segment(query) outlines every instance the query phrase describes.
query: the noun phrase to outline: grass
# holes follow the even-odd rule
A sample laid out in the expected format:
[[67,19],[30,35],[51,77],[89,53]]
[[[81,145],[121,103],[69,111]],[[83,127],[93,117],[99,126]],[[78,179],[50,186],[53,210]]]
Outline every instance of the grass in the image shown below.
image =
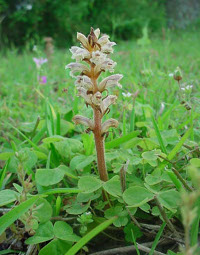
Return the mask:
[[[50,61],[42,66],[41,75],[47,76],[47,84],[38,84],[37,77],[37,70],[32,58],[36,57],[36,53],[25,50],[19,54],[16,49],[11,49],[1,53],[0,78],[0,121],[1,125],[0,148],[0,177],[1,189],[13,189],[13,183],[17,184],[18,200],[22,207],[25,200],[22,194],[42,194],[46,197],[38,201],[38,208],[44,203],[44,210],[51,212],[49,217],[40,209],[35,208],[39,226],[33,221],[32,212],[27,212],[24,218],[19,213],[19,218],[25,225],[25,231],[42,231],[43,220],[54,222],[53,218],[59,216],[61,221],[72,214],[74,218],[71,226],[75,226],[75,231],[78,235],[80,229],[86,241],[88,232],[97,229],[98,224],[117,216],[117,220],[111,220],[115,227],[125,227],[124,234],[130,228],[131,220],[134,216],[140,223],[153,224],[156,218],[156,224],[162,227],[162,231],[153,234],[151,239],[155,240],[151,249],[151,255],[157,248],[163,232],[167,231],[162,217],[163,213],[172,217],[175,226],[181,222],[180,208],[181,202],[180,193],[184,187],[171,170],[172,166],[178,170],[185,183],[193,190],[193,181],[189,168],[194,172],[197,167],[190,163],[191,158],[199,158],[199,151],[200,133],[199,129],[200,106],[199,101],[200,95],[199,82],[200,53],[199,49],[200,31],[194,32],[174,33],[166,31],[165,38],[157,37],[151,38],[151,44],[139,46],[136,41],[118,42],[113,59],[118,63],[114,73],[123,74],[122,89],[115,89],[111,91],[118,96],[117,104],[111,107],[109,114],[104,119],[115,118],[119,121],[119,128],[110,130],[106,142],[106,153],[107,167],[109,171],[109,181],[103,185],[98,178],[95,158],[94,143],[89,134],[84,134],[84,126],[74,126],[71,119],[76,113],[92,117],[91,109],[87,108],[82,99],[77,98],[74,82],[65,69],[65,65],[72,61],[68,49],[56,49]],[[180,90],[178,84],[170,75],[178,65],[184,74],[180,86],[194,85],[191,90]],[[49,181],[52,185],[43,186],[39,184],[35,178],[36,169],[54,169],[58,173],[50,177],[47,172],[39,170],[42,175],[36,178],[45,178],[45,183]],[[126,192],[122,195],[120,184],[121,173],[120,169],[128,159],[126,178]],[[49,251],[55,244],[62,255],[67,252],[64,239],[59,241],[54,240],[48,243]],[[102,189],[109,193],[111,209],[105,209],[100,197]],[[137,237],[138,226],[123,241],[131,244],[130,235],[134,235],[135,243],[145,242],[145,237]],[[192,246],[198,241],[198,229],[193,225],[192,238]],[[89,241],[92,237],[85,242],[79,241],[72,250],[77,251]],[[130,190],[135,187],[139,187],[142,193],[134,196]],[[163,210],[161,214],[153,199],[156,195]],[[121,92],[132,93],[136,97],[124,97]],[[66,165],[65,170],[58,170],[59,165]],[[20,180],[22,174],[30,179]],[[92,212],[93,218],[88,218],[88,211]],[[82,193],[79,192],[80,182],[83,188]],[[81,217],[81,223],[77,223],[77,216]],[[112,237],[113,233],[108,230],[107,235]],[[198,197],[198,189],[196,189],[193,193]],[[12,207],[13,203],[8,203],[7,208]],[[5,222],[5,227],[9,226],[11,222]],[[59,211],[58,206],[57,194],[59,194]],[[18,218],[13,215],[12,222]],[[186,109],[189,104],[192,110]],[[199,218],[195,218],[195,222],[199,222]],[[125,208],[130,205],[130,211]],[[39,254],[43,255],[42,248]],[[46,57],[43,52],[41,56]],[[28,204],[26,211],[30,208]]]

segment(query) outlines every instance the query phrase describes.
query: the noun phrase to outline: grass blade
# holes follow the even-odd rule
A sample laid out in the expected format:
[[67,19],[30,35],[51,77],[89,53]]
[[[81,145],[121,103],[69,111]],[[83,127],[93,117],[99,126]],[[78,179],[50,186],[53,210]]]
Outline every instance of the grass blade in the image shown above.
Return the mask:
[[130,121],[130,132],[134,131],[135,123],[135,109],[133,108],[131,112]]
[[191,234],[191,246],[196,246],[194,245],[198,244],[198,236],[199,230],[200,214],[200,199],[199,197],[195,203],[195,205],[198,209],[197,210],[197,215],[195,219],[192,224],[191,229],[190,236]]
[[20,251],[19,251],[8,249],[9,250],[4,250],[0,251],[0,255],[9,254],[13,254],[20,253]]
[[180,140],[178,143],[172,150],[168,155],[168,159],[171,160],[173,159],[179,150],[190,135],[192,130],[191,128],[189,129],[188,129],[186,133],[184,135]]
[[156,134],[157,137],[162,151],[163,153],[167,154],[167,151],[165,146],[161,135],[159,129],[155,120],[154,116],[152,114],[152,121]]
[[140,252],[137,245],[134,234],[132,228],[131,230],[131,234],[133,241],[137,254],[138,255],[140,255]]
[[3,215],[0,219],[0,236],[6,229],[6,228],[10,226],[13,222],[19,218],[27,211],[28,211],[37,200],[39,198],[38,194],[37,196],[32,197],[24,202],[17,206],[13,209],[7,213]]
[[50,189],[43,192],[42,195],[49,195],[53,194],[68,193],[77,193],[82,192],[78,189],[72,188],[56,188],[54,189]]
[[136,130],[138,131],[134,131],[130,133],[119,138],[113,140],[109,142],[105,143],[105,148],[107,149],[111,149],[117,147],[122,144],[126,142],[139,135],[140,133],[140,131]]
[[32,147],[39,151],[41,151],[41,149],[33,142],[25,135],[18,129],[10,124],[11,123],[6,123],[10,126],[20,134]]
[[123,116],[123,130],[122,131],[123,135],[126,135],[126,113],[124,109]]
[[65,255],[73,255],[77,254],[78,251],[94,237],[104,230],[105,229],[110,225],[116,220],[116,217],[114,217],[110,219],[105,221],[96,227],[83,237],[71,248],[68,251]]
[[59,135],[61,134],[61,122],[60,113],[57,113],[56,124],[56,134]]
[[154,251],[158,243],[161,236],[166,225],[166,222],[163,222],[163,223],[160,228],[160,229],[156,235],[155,239],[152,245],[151,250],[149,254],[149,255],[153,255],[154,253]]
[[3,186],[3,182],[5,177],[8,165],[10,161],[10,160],[9,158],[2,170],[2,173],[0,179],[0,189],[4,188],[1,186]]

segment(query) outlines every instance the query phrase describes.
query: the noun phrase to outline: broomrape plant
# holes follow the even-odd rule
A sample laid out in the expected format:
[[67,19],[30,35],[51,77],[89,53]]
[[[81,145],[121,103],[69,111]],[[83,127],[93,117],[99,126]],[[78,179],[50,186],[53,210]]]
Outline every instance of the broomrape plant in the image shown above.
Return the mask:
[[77,33],[77,40],[81,42],[81,47],[73,46],[70,50],[72,54],[72,58],[77,61],[67,65],[66,68],[71,70],[70,75],[76,79],[75,84],[78,91],[78,95],[84,98],[86,105],[92,107],[94,116],[93,120],[83,116],[79,115],[74,116],[73,120],[75,124],[82,124],[88,127],[88,130],[93,132],[96,146],[98,169],[101,181],[108,181],[108,176],[105,162],[104,143],[105,135],[109,128],[118,126],[118,121],[114,119],[109,119],[102,123],[102,118],[109,110],[110,105],[114,104],[117,98],[115,95],[108,95],[103,97],[102,93],[109,88],[116,86],[120,88],[122,87],[119,81],[124,77],[120,74],[115,74],[107,77],[100,81],[99,78],[102,72],[108,71],[113,74],[116,62],[109,58],[109,54],[113,52],[113,46],[117,44],[114,42],[110,42],[108,34],[99,38],[100,34],[100,30],[91,28],[90,34],[86,37],[82,33]]

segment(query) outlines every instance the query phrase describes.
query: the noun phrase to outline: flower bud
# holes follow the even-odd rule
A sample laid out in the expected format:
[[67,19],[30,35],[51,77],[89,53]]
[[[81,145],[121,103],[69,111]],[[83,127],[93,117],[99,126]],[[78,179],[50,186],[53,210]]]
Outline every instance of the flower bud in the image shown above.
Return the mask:
[[88,47],[88,39],[84,36],[86,35],[82,35],[84,34],[78,32],[77,35],[77,40],[79,40],[83,47],[86,48]]
[[174,76],[173,76],[175,80],[179,82],[182,78],[182,73],[180,68],[178,67],[177,67],[174,73]]

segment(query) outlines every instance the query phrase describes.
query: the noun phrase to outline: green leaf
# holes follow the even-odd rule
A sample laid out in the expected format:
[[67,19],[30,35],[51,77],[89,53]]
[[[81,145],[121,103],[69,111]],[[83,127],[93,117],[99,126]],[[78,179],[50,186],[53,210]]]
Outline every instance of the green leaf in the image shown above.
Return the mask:
[[153,255],[157,245],[163,232],[166,225],[166,221],[165,223],[164,221],[160,228],[158,232],[159,233],[157,233],[151,248],[149,255]]
[[163,153],[167,154],[167,151],[165,146],[161,135],[159,129],[155,120],[154,116],[152,114],[152,123],[153,123],[156,134],[157,137],[162,151]]
[[37,196],[34,196],[17,206],[13,209],[4,215],[0,218],[0,236],[6,229],[6,228],[10,226],[13,222],[19,218],[27,211],[28,211],[37,200],[39,198],[38,194]]
[[75,202],[76,203],[71,204],[73,205],[65,206],[66,211],[68,214],[72,214],[76,215],[81,214],[87,211],[90,205],[90,202],[86,203],[88,204],[79,203]]
[[166,170],[167,173],[170,178],[176,187],[178,191],[179,189],[179,192],[182,188],[182,185],[178,178],[177,177],[172,170]]
[[130,133],[119,138],[113,140],[109,142],[105,143],[105,148],[107,149],[111,149],[117,147],[122,144],[129,141],[130,140],[135,137],[139,135],[140,133],[140,131],[136,130],[138,131],[134,131]]
[[48,222],[40,224],[37,230],[36,231],[35,235],[29,238],[25,241],[25,243],[31,245],[40,243],[45,242],[54,238],[53,224],[49,221]]
[[85,155],[87,155],[87,156],[92,154],[94,149],[94,141],[93,134],[89,134],[91,135],[85,133],[81,135],[85,151]]
[[62,136],[66,136],[65,135],[73,130],[74,130],[74,124],[70,122],[63,119],[61,119],[60,124],[60,132]]
[[0,189],[3,189],[4,179],[5,178],[9,163],[10,163],[10,159],[9,159],[4,166],[2,170],[2,171],[0,179]]
[[9,255],[19,253],[21,252],[19,251],[8,249],[6,250],[4,250],[0,251],[0,255],[9,254]]
[[177,145],[173,148],[171,152],[169,153],[167,158],[170,160],[172,160],[178,152],[183,145],[184,143],[190,135],[192,131],[191,127],[190,129],[188,129],[186,133],[184,135],[180,140]]
[[79,141],[75,139],[67,138],[63,139],[65,140],[59,142],[55,142],[54,145],[56,149],[59,153],[62,156],[67,159],[69,159],[76,153],[81,153],[79,152],[83,151],[83,144]]
[[58,135],[53,135],[55,136],[48,137],[43,139],[42,142],[46,144],[49,144],[55,142],[63,141],[65,139],[63,137]]
[[200,168],[200,159],[198,158],[193,158],[190,160],[190,164],[195,167]]
[[117,216],[116,220],[112,223],[117,227],[125,226],[128,222],[128,212],[122,208],[124,207],[122,206],[117,206],[115,207],[110,208],[105,211],[105,217],[108,219],[112,218],[113,216]]
[[0,207],[8,204],[15,201],[19,197],[19,193],[16,192],[12,190],[6,189],[1,191],[0,192]]
[[143,234],[139,228],[135,225],[133,223],[129,223],[126,227],[125,225],[124,231],[125,235],[125,240],[128,242],[132,242],[131,230],[133,231],[135,239],[140,238]]
[[68,251],[65,255],[73,255],[77,254],[78,251],[94,237],[104,230],[105,229],[115,221],[116,217],[114,217],[102,223],[88,233],[83,237],[70,249]]
[[51,219],[52,213],[52,208],[50,204],[46,199],[42,198],[40,198],[40,200],[39,198],[37,202],[36,200],[35,206],[36,204],[36,208],[34,208],[33,212],[33,216],[38,218],[37,219],[42,223],[46,222]]
[[93,192],[101,188],[102,186],[102,182],[100,180],[93,176],[83,176],[82,178],[81,176],[78,182],[78,187],[82,192],[89,193]]
[[62,165],[58,167],[53,169],[37,169],[35,179],[36,177],[36,182],[42,186],[46,186],[53,185],[61,181],[63,178],[65,174],[65,166],[62,166]]
[[109,180],[103,184],[103,186],[104,190],[113,196],[116,197],[122,196],[121,188],[120,179],[119,181],[119,176],[115,176],[113,177]]
[[147,161],[150,165],[155,166],[157,165],[157,160],[158,156],[157,153],[158,155],[157,151],[147,151],[143,153],[142,154],[143,159]]
[[73,235],[73,230],[71,226],[65,222],[61,221],[57,221],[54,225],[54,231],[55,237],[59,238],[59,239],[72,242],[76,242],[81,238],[74,234]]
[[70,164],[70,168],[73,170],[80,170],[91,164],[94,160],[94,156],[93,155],[89,156],[81,155],[80,156],[76,156],[71,160]]
[[5,161],[9,159],[10,157],[14,155],[14,152],[2,152],[4,153],[0,153],[0,160]]
[[64,255],[66,251],[70,249],[71,248],[71,244],[67,242],[57,239],[50,241],[46,246],[45,246],[41,249],[38,255]]
[[149,191],[146,188],[138,186],[132,186],[134,187],[129,187],[123,194],[123,198],[124,200],[129,206],[138,207],[153,199],[154,195]]
[[160,192],[158,195],[158,199],[159,201],[163,206],[169,210],[174,211],[173,209],[175,209],[179,206],[181,202],[181,198],[179,192],[175,190],[168,190],[166,191]]
[[161,177],[159,176],[154,176],[150,174],[146,176],[145,181],[147,184],[151,185],[155,185],[163,181]]
[[46,190],[41,194],[46,195],[57,194],[66,193],[70,193],[68,194],[73,193],[79,193],[80,191],[79,189],[73,188],[57,188],[53,189]]

